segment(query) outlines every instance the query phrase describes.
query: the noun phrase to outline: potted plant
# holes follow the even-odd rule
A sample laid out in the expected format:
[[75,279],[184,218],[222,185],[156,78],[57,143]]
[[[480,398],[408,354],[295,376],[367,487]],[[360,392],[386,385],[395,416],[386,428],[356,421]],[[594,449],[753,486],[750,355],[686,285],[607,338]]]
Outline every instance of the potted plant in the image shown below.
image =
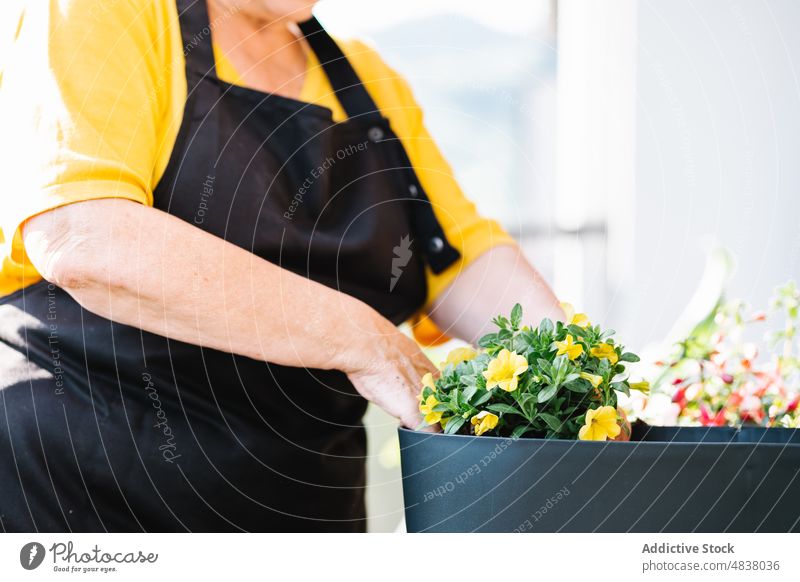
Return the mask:
[[522,325],[522,310],[518,304],[508,317],[496,317],[497,331],[481,338],[477,348],[460,348],[450,353],[437,378],[426,374],[420,395],[420,409],[427,424],[442,430],[438,433],[400,429],[401,456],[407,528],[411,531],[790,531],[798,530],[800,482],[795,476],[800,463],[800,441],[792,430],[765,440],[762,435],[733,430],[728,434],[687,432],[681,428],[653,428],[640,423],[632,429],[618,406],[619,395],[647,394],[650,385],[645,381],[632,382],[626,367],[639,359],[614,340],[614,332],[592,324],[566,304],[567,322],[543,321],[536,327]]

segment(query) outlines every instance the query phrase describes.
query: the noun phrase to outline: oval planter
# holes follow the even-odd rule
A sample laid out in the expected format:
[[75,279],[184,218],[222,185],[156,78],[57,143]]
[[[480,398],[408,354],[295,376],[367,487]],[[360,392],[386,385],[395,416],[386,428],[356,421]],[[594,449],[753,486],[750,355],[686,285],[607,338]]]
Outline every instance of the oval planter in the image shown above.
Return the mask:
[[593,442],[435,434],[399,429],[406,520],[408,532],[694,532],[787,532],[800,530],[800,430],[752,427],[652,427],[636,424],[631,442]]

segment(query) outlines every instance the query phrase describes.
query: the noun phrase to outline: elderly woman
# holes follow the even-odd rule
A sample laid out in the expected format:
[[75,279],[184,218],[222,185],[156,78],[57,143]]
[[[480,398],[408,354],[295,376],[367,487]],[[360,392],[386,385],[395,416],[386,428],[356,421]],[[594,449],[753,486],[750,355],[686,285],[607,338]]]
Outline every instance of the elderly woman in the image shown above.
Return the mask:
[[0,87],[7,168],[2,198],[3,259],[0,280],[0,518],[4,530],[108,531],[357,531],[365,529],[365,435],[361,419],[370,400],[410,427],[417,427],[420,377],[436,368],[396,324],[431,320],[450,336],[474,340],[490,317],[519,301],[534,319],[561,315],[555,297],[497,223],[480,217],[463,195],[426,130],[407,84],[363,43],[334,41],[313,17],[309,0],[153,0],[146,2],[69,1],[28,3]]

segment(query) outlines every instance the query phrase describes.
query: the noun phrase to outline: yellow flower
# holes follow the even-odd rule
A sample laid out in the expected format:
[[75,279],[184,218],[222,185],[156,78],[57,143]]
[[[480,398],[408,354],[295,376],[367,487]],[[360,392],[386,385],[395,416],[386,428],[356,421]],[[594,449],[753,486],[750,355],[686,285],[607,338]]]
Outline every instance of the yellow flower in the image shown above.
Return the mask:
[[621,429],[617,422],[618,418],[616,410],[611,406],[603,406],[597,409],[591,409],[586,412],[585,421],[585,426],[581,427],[579,434],[579,440],[605,441],[607,438],[614,439],[620,434]]
[[439,402],[434,395],[429,395],[425,401],[420,403],[419,408],[420,412],[424,415],[424,420],[429,425],[433,425],[441,421],[443,412],[439,411],[434,411],[433,408],[439,404]]
[[433,378],[432,373],[427,373],[421,378],[422,387],[418,399],[422,400],[422,396],[425,388],[429,388],[434,391],[436,390]]
[[487,369],[483,374],[487,381],[486,389],[490,390],[496,386],[508,392],[512,392],[517,389],[518,383],[518,376],[523,373],[528,369],[528,362],[524,357],[513,352],[503,349],[498,356],[489,362]]
[[593,387],[596,388],[602,383],[603,379],[601,376],[585,372],[580,372],[580,377],[590,382]]
[[447,424],[452,417],[453,419],[452,415],[451,417],[446,417],[441,419],[440,421],[440,425],[442,430],[445,430]]
[[471,423],[474,427],[475,434],[479,436],[490,430],[494,429],[498,425],[499,417],[487,411],[482,411],[471,418]]
[[612,366],[618,362],[619,358],[613,346],[606,343],[602,343],[594,347],[590,350],[591,355],[600,359],[607,358]]
[[462,362],[474,359],[477,355],[477,351],[471,347],[460,347],[452,350],[447,356],[446,361],[441,364],[439,368],[443,368],[448,364],[456,365]]
[[560,303],[560,305],[565,314],[565,320],[568,325],[576,325],[584,328],[590,326],[591,323],[588,317],[585,313],[576,313],[572,304],[564,302]]
[[644,394],[648,394],[650,390],[650,385],[648,381],[643,380],[639,382],[630,382],[629,385],[631,389],[636,390]]
[[567,354],[569,360],[573,360],[583,353],[583,348],[581,344],[576,344],[574,341],[573,336],[568,334],[564,342],[554,342],[558,348],[557,356]]

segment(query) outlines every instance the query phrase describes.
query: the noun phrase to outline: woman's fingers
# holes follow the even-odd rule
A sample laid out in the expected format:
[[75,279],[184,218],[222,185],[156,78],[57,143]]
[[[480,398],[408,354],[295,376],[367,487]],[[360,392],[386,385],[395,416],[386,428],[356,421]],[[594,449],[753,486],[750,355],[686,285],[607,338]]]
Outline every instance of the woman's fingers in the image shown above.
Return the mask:
[[369,337],[369,341],[357,344],[356,349],[359,357],[354,360],[354,368],[344,370],[360,394],[383,409],[396,418],[406,427],[414,429],[421,425],[423,420],[419,410],[419,395],[422,388],[421,378],[427,373],[438,373],[436,366],[424,355],[417,344],[412,339],[405,335],[390,322],[375,312],[372,322],[375,330]]
[[419,409],[419,396],[422,376],[429,372],[437,372],[436,368],[414,343],[402,336],[394,347],[395,354],[380,361],[372,361],[364,370],[351,373],[349,377],[360,394],[400,420],[402,424],[408,428],[414,429],[421,425],[423,419]]

